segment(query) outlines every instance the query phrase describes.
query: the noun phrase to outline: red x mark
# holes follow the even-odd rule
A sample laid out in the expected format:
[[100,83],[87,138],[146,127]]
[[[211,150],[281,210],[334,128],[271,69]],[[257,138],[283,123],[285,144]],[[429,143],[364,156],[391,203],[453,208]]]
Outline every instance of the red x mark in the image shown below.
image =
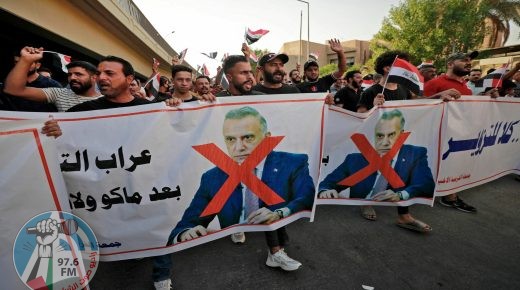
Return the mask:
[[360,182],[376,171],[379,170],[393,188],[399,188],[405,186],[405,184],[400,177],[391,166],[391,161],[398,152],[410,134],[410,131],[401,133],[392,147],[388,152],[381,157],[378,152],[374,149],[367,139],[365,135],[358,133],[353,134],[351,138],[361,153],[369,163],[367,166],[339,182],[338,185],[352,186]]
[[281,197],[264,183],[253,173],[253,169],[281,142],[284,136],[278,136],[274,137],[265,137],[241,164],[237,163],[213,143],[193,146],[194,149],[222,170],[229,176],[222,186],[209,203],[201,214],[202,217],[218,213],[227,201],[238,184],[241,182],[246,186],[263,201],[268,205],[278,204],[285,201]]

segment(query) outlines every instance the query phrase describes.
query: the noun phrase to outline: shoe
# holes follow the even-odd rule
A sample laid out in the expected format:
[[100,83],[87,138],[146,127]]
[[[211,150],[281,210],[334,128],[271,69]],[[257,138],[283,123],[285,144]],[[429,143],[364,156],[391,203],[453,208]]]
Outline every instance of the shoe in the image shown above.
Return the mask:
[[268,255],[266,263],[267,266],[272,267],[281,267],[283,270],[288,271],[293,271],[298,269],[302,264],[299,262],[291,258],[287,255],[288,254],[282,249],[277,252],[273,255],[268,249]]
[[362,217],[366,219],[371,221],[375,221],[377,218],[376,212],[375,211],[372,206],[361,206],[361,213]]
[[156,290],[168,290],[172,289],[172,284],[171,279],[168,278],[168,279],[156,282],[154,282],[154,286]]
[[246,238],[244,232],[239,232],[237,233],[231,234],[231,239],[233,243],[237,244],[241,244],[245,243]]
[[412,221],[407,223],[397,223],[396,225],[403,228],[422,233],[427,233],[432,231],[432,227],[427,224],[419,220],[416,219]]
[[461,211],[470,213],[474,213],[478,210],[476,208],[467,204],[461,199],[457,196],[456,200],[451,201],[446,199],[442,197],[439,202],[440,204],[448,207],[452,207]]

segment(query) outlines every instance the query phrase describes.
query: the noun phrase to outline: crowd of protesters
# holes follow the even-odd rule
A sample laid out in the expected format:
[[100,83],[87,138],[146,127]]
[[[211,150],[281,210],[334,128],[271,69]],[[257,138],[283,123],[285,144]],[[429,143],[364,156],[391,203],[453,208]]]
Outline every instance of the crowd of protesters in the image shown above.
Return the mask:
[[[520,62],[503,75],[501,87],[483,87],[481,68],[472,68],[471,62],[479,53],[455,53],[448,56],[446,67],[438,68],[431,63],[423,63],[417,67],[425,82],[424,95],[416,95],[402,85],[388,81],[389,71],[396,56],[408,60],[408,53],[399,51],[387,51],[375,60],[375,74],[363,75],[360,70],[347,70],[346,59],[340,42],[335,38],[329,41],[331,50],[338,56],[337,70],[320,77],[318,61],[312,59],[303,64],[302,73],[299,65],[287,73],[285,65],[290,58],[284,53],[267,53],[260,58],[256,71],[251,70],[250,51],[246,44],[242,46],[243,55],[229,55],[214,80],[207,76],[196,76],[190,68],[179,63],[177,56],[172,59],[171,77],[161,76],[158,81],[158,88],[153,85],[152,79],[157,76],[159,63],[153,58],[150,81],[142,82],[137,78],[130,62],[116,56],[108,56],[100,60],[97,66],[85,61],[77,60],[68,64],[68,82],[65,88],[53,80],[49,70],[41,67],[40,62],[43,56],[43,48],[25,47],[14,58],[14,66],[3,84],[0,105],[1,110],[41,112],[55,112],[96,110],[163,102],[170,106],[199,100],[214,101],[216,97],[227,97],[247,95],[306,93],[322,92],[327,94],[326,103],[357,112],[366,112],[386,101],[428,98],[439,98],[447,101],[456,99],[463,95],[485,95],[493,97],[520,97]],[[290,271],[298,269],[301,263],[289,257],[284,251],[284,245],[288,235],[284,227],[266,234],[268,249],[267,265]],[[172,261],[169,254],[153,258],[153,278],[156,289],[170,289]],[[397,207],[398,223],[408,225],[408,229],[424,232],[433,230],[428,224],[413,217],[407,207]],[[466,203],[455,194],[440,198],[440,204],[466,212],[476,212],[476,208]],[[50,119],[41,132],[51,136],[60,136],[61,131],[57,123]],[[369,220],[376,220],[377,216],[373,206],[363,206],[360,215]],[[234,243],[245,243],[245,234],[239,233],[231,236]],[[446,69],[445,73],[437,74],[437,69]],[[223,75],[227,81],[222,83]]]

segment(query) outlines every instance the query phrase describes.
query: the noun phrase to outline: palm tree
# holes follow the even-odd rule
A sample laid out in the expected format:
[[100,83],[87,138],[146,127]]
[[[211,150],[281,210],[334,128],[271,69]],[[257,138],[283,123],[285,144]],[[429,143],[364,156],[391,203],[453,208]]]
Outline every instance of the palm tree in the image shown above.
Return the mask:
[[490,47],[490,48],[503,46],[507,41],[510,35],[510,21],[520,26],[520,0],[481,0],[478,5],[485,5],[486,13],[486,19],[485,24],[488,30],[488,34],[483,43],[484,47]]

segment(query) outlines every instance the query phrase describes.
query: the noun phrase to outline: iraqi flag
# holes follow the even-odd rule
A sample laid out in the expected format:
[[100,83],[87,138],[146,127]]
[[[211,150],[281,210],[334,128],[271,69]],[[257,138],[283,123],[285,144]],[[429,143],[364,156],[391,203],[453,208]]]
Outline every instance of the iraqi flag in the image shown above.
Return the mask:
[[207,53],[200,53],[202,54],[208,57],[208,58],[215,59],[217,55],[217,52],[211,52]]
[[417,68],[408,62],[402,59],[396,58],[391,68],[387,78],[387,82],[396,83],[404,86],[417,95],[421,95],[423,90],[424,84],[424,78],[419,72]]
[[59,66],[61,66],[61,69],[66,73],[68,73],[67,65],[71,62],[71,56],[65,55],[57,52],[49,51],[43,51],[47,53],[51,53],[57,56],[59,61]]
[[206,65],[204,63],[202,66],[202,74],[205,76],[209,76],[210,74],[208,69]]
[[483,87],[486,88],[490,87],[495,88],[501,87],[502,85],[502,81],[503,77],[507,72],[508,66],[509,68],[509,63],[506,63],[501,67],[492,72],[484,77],[483,78]]
[[151,93],[154,97],[157,97],[158,95],[160,84],[160,77],[161,77],[160,73],[158,73],[153,76],[142,86],[146,88],[149,83],[151,83],[150,89]]
[[245,34],[245,39],[249,46],[257,41],[263,36],[269,32],[269,30],[260,29],[255,31],[250,30],[252,29],[247,28]]
[[229,87],[229,83],[227,78],[225,74],[223,73],[221,78],[220,81],[220,85],[221,85],[223,89],[227,90]]
[[179,56],[179,64],[182,65],[184,61],[185,57],[187,53],[187,48],[183,50],[182,50]]
[[318,61],[319,55],[319,53],[315,52],[311,52],[309,55],[309,59],[311,59],[315,61]]
[[221,62],[224,62],[227,58],[229,55],[229,53],[224,53],[222,57]]

